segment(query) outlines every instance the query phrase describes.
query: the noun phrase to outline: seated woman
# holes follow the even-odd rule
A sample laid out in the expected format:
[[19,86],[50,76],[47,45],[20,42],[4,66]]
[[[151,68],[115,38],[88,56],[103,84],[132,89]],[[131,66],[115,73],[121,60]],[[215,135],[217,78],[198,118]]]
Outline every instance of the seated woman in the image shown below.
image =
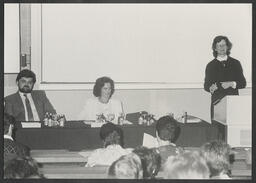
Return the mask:
[[156,134],[158,145],[159,146],[155,149],[159,151],[161,158],[161,164],[164,164],[168,157],[172,155],[174,156],[178,154],[183,152],[183,150],[181,147],[177,147],[175,143],[178,138],[180,134],[180,128],[177,121],[172,117],[170,116],[164,116],[159,119],[158,120],[156,124]]
[[96,165],[104,165],[109,166],[115,161],[122,156],[130,153],[132,151],[131,150],[123,148],[123,130],[114,124],[109,122],[101,126],[100,133],[100,138],[102,139],[103,143],[103,148],[97,149],[94,151],[92,153],[88,158],[88,160],[86,166],[88,167],[92,167]]
[[210,171],[210,178],[213,179],[230,179],[230,177],[228,175],[231,169],[230,164],[230,160],[231,150],[230,146],[226,143],[222,141],[213,141],[203,145],[200,150],[202,155],[206,160]]
[[118,123],[118,117],[123,114],[123,110],[122,103],[119,101],[111,98],[114,92],[114,82],[111,78],[107,77],[102,77],[97,79],[93,89],[94,98],[88,99],[84,108],[80,114],[78,119],[92,120],[96,120],[98,116],[103,115],[106,119],[106,120],[116,124]]

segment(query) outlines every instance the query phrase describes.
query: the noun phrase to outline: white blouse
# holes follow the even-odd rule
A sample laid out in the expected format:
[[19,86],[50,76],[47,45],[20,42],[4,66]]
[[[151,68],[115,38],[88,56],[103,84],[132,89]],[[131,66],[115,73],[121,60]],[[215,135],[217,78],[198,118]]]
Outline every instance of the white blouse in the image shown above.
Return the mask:
[[110,122],[112,122],[116,124],[118,123],[118,118],[123,111],[122,103],[118,100],[113,99],[109,99],[108,103],[101,103],[97,97],[95,97],[93,98],[88,99],[83,109],[80,113],[78,117],[78,119],[87,120],[96,120],[97,116],[98,115],[103,114],[106,118],[108,115],[109,114],[114,114],[114,120]]
[[87,167],[92,167],[96,165],[103,165],[110,166],[111,164],[122,156],[131,153],[132,149],[125,149],[120,146],[121,145],[114,144],[116,145],[109,145],[105,148],[96,149],[88,158],[88,160],[86,166]]

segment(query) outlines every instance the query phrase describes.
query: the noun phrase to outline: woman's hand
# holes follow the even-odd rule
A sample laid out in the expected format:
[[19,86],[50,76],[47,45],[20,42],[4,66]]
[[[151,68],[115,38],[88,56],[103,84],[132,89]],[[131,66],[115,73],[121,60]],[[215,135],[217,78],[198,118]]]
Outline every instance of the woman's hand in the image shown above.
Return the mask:
[[115,115],[113,114],[107,114],[107,120],[109,121],[113,121],[115,119]]
[[215,83],[211,85],[209,89],[211,94],[213,94],[218,88],[216,83]]

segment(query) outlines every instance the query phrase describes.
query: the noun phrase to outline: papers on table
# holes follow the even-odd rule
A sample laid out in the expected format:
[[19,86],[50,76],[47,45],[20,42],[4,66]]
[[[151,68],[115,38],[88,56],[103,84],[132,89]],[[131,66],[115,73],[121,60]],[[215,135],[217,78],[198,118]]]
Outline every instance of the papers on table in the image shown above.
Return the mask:
[[[84,123],[91,126],[91,128],[99,128],[100,127],[104,124],[106,123],[97,122],[93,121],[83,121]],[[131,121],[124,120],[123,123],[125,125],[131,125],[134,123],[129,122]]]
[[[188,115],[187,117],[187,121],[185,122],[190,123],[198,123],[202,121],[201,119],[193,116]],[[184,121],[182,117],[178,117],[176,120],[181,123],[184,123]]]
[[196,117],[188,116],[187,123],[197,123],[203,121],[201,119]]
[[37,122],[21,122],[22,128],[41,128],[41,123]]
[[84,121],[83,120],[84,124],[89,125],[92,127],[90,128],[95,128],[100,127],[104,124],[106,123],[101,123],[93,121],[86,121],[88,120]]
[[127,120],[124,120],[123,123],[124,124],[132,125],[133,123]]
[[144,132],[143,139],[143,146],[150,148],[153,148],[158,147],[158,143],[156,138],[149,134],[145,133]]
[[102,126],[102,125],[106,123],[101,123],[93,122],[95,123],[91,123],[91,128],[98,128]]

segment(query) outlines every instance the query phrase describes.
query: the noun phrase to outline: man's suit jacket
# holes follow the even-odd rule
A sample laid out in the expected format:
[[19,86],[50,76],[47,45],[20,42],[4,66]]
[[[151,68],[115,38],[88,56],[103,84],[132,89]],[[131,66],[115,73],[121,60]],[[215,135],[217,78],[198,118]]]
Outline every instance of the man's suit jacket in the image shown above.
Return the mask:
[[[13,116],[16,120],[17,121],[25,121],[25,111],[23,103],[21,98],[19,92],[17,92],[15,93],[10,95],[6,97],[5,98],[5,112]],[[32,97],[40,120],[42,121],[44,118],[45,113],[48,112],[54,114],[56,113],[56,111],[53,107],[46,95],[44,91],[36,90],[38,91],[32,91],[31,94]]]

